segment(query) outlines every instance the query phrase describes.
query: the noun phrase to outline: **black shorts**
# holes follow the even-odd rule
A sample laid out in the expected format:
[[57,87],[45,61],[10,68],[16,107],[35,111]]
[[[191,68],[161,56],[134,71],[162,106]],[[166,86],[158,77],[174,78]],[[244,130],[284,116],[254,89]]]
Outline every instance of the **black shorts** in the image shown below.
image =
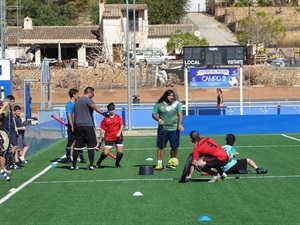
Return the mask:
[[84,150],[85,146],[87,146],[88,150],[94,150],[97,146],[97,141],[95,129],[94,127],[80,126],[79,127],[75,127],[75,145],[74,150]]
[[115,140],[111,141],[105,141],[105,143],[104,147],[107,148],[111,148],[114,146],[112,145],[119,146],[123,146],[123,137],[121,138],[119,138]]
[[243,171],[247,170],[247,164],[248,166],[247,160],[246,158],[244,159],[237,160],[237,163],[228,170],[225,172],[228,174],[238,174],[240,170],[245,170]]
[[206,164],[205,166],[212,168],[222,167],[223,166],[227,164],[228,162],[228,158],[224,160],[220,160],[216,157],[204,157],[203,160],[204,162],[205,160]]

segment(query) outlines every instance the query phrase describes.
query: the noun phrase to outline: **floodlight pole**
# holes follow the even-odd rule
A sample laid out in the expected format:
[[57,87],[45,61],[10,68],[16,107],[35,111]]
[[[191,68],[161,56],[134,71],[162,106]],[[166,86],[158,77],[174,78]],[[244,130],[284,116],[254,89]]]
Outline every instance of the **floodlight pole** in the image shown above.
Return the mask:
[[131,130],[132,126],[131,121],[131,82],[130,69],[129,52],[129,15],[128,4],[128,0],[126,0],[126,44],[127,62],[127,97],[128,115],[128,130]]
[[133,23],[134,33],[134,44],[133,48],[134,52],[134,96],[132,96],[136,99],[138,98],[137,87],[137,78],[136,61],[136,18],[135,11],[136,13],[135,8],[136,8],[135,5],[135,0],[133,0],[133,19],[134,25]]
[[186,114],[184,115],[188,116],[189,112],[188,114],[189,110],[189,104],[188,106],[189,102],[188,89],[189,85],[188,87],[188,70],[186,66],[184,66],[184,76],[185,92],[185,100],[186,110]]
[[1,0],[0,5],[0,10],[1,20],[0,24],[1,28],[1,59],[6,59],[5,51],[6,47],[6,1],[3,1]]
[[240,88],[240,115],[243,115],[243,68],[241,64],[240,66],[240,78],[239,82]]

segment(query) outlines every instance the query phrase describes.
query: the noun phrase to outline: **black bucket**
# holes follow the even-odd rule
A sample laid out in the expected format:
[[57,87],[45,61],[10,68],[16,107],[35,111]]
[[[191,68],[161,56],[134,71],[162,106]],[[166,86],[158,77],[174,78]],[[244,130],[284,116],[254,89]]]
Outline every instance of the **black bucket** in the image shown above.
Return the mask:
[[139,167],[139,175],[153,175],[154,173],[154,169],[152,165],[143,165]]

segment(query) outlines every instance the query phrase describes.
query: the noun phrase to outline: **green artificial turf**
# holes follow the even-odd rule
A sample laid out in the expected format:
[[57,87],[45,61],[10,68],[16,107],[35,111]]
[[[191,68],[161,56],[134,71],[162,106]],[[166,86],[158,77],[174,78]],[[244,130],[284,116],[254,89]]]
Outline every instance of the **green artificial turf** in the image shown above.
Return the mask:
[[[93,171],[87,171],[88,162],[84,164],[78,163],[80,170],[76,171],[69,171],[69,164],[58,163],[36,179],[31,179],[56,161],[64,154],[65,140],[59,142],[28,158],[30,162],[22,170],[12,170],[12,181],[0,180],[0,196],[2,203],[0,207],[2,217],[1,224],[44,225],[92,224],[139,225],[163,225],[200,224],[205,223],[223,225],[269,225],[293,225],[300,224],[299,196],[300,172],[300,134],[289,134],[285,136],[278,135],[237,135],[236,149],[239,153],[238,158],[251,158],[260,166],[270,171],[265,175],[257,175],[253,169],[248,167],[253,173],[249,175],[240,175],[240,179],[235,179],[235,175],[229,175],[225,181],[210,184],[206,182],[209,178],[201,176],[198,172],[193,173],[195,180],[188,183],[178,183],[187,157],[192,150],[192,144],[187,136],[181,136],[181,145],[178,155],[179,165],[175,170],[167,169],[160,171],[155,171],[153,175],[139,175],[139,166],[144,165],[156,165],[156,156],[155,137],[125,137],[125,145],[124,156],[121,163],[122,169],[114,168],[114,160],[108,157],[103,163],[102,167]],[[213,136],[220,144],[224,144],[225,136]],[[165,152],[164,165],[169,160],[169,147]],[[199,221],[202,216],[208,216],[212,220],[208,222]],[[7,197],[11,188],[18,188],[14,195]],[[140,192],[144,195],[139,197],[132,196],[136,192]],[[101,153],[96,152],[95,163]],[[146,161],[150,157],[154,161]],[[112,153],[117,154],[113,148]]]

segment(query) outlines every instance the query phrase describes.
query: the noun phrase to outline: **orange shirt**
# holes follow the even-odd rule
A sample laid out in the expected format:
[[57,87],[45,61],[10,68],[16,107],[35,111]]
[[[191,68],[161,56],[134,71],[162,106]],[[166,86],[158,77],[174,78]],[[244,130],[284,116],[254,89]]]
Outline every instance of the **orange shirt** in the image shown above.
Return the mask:
[[200,157],[205,156],[209,156],[218,158],[220,160],[226,160],[228,156],[225,150],[211,138],[207,137],[203,137],[205,138],[201,138],[197,143],[196,142],[193,151],[193,160],[198,160]]
[[104,130],[105,130],[105,138],[103,138],[107,141],[114,141],[118,139],[116,136],[117,133],[119,132],[120,128],[123,124],[123,120],[122,119],[119,115],[116,114],[112,117],[107,117],[103,118],[102,123],[101,121],[100,128]]

